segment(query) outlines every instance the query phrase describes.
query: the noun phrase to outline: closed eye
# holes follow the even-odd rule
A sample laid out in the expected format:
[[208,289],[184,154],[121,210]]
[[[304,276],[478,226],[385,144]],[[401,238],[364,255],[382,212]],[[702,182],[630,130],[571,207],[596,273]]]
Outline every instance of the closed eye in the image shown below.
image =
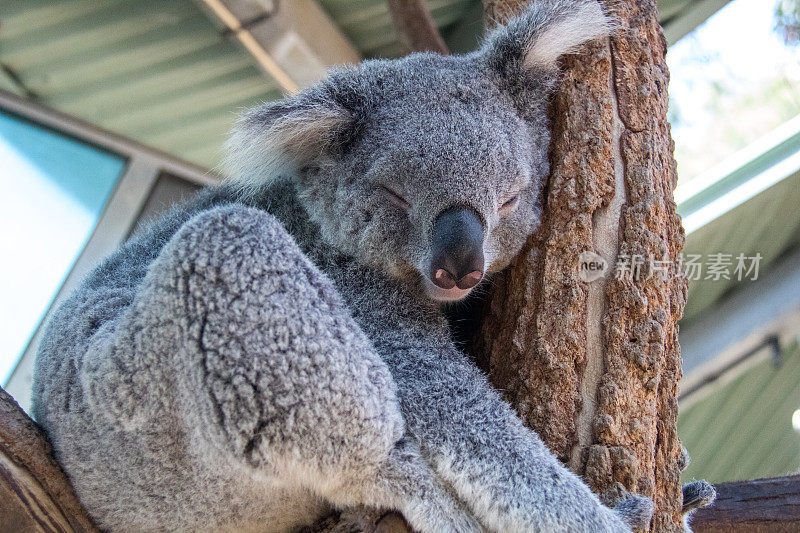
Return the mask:
[[501,215],[509,212],[513,210],[517,205],[519,201],[519,194],[515,194],[515,195],[508,199],[499,207],[498,211]]
[[391,189],[385,186],[381,185],[380,187],[382,191],[386,194],[393,203],[398,206],[407,211],[411,210],[411,204],[402,196]]

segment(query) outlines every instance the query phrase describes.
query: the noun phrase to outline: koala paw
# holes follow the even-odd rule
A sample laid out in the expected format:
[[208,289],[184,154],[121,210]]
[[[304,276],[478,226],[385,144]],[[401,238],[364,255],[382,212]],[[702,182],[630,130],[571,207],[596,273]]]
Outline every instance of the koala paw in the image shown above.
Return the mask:
[[684,485],[682,490],[683,494],[683,504],[682,508],[684,528],[684,533],[692,533],[690,522],[692,513],[697,509],[703,508],[712,504],[716,498],[716,490],[710,483],[704,480],[696,480]]
[[683,500],[682,513],[685,514],[697,509],[706,507],[712,504],[716,498],[716,491],[713,485],[704,480],[696,480],[683,486]]
[[614,507],[614,510],[633,531],[647,529],[654,513],[654,505],[651,499],[641,496],[632,494],[627,496]]

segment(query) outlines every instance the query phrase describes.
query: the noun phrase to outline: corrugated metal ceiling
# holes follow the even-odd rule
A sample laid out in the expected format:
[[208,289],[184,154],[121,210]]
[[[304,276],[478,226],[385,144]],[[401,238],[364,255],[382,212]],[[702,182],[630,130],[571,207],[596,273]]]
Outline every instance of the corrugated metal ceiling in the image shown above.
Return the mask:
[[281,96],[275,84],[260,72],[246,53],[220,34],[205,14],[190,0],[143,1],[139,0],[3,2],[0,7],[0,60],[19,80],[26,91],[38,101],[165,151],[203,165],[214,165],[218,159],[220,146],[238,108]]
[[[703,262],[708,268],[711,253],[729,254],[735,266],[737,257],[741,252],[746,257],[754,257],[760,253],[759,270],[761,274],[768,270],[773,262],[788,251],[800,246],[800,218],[796,207],[800,201],[800,173],[795,173],[689,235],[684,248],[684,255],[702,255]],[[729,279],[706,279],[710,274],[707,269],[702,272],[700,279],[690,281],[689,294],[684,312],[684,323],[699,317],[702,312],[728,293],[751,281],[747,280],[739,281],[734,275]]]
[[693,460],[682,476],[685,482],[695,479],[706,479],[715,483],[725,481],[787,475],[797,473],[800,466],[800,436],[792,426],[792,415],[800,406],[800,350],[796,344],[786,349],[782,365],[776,366],[771,360],[766,360],[715,391],[712,395],[681,413],[678,422],[678,432]]
[[[7,72],[2,81],[2,87],[167,152],[204,166],[213,166],[219,161],[221,145],[235,116],[244,107],[282,96],[277,84],[258,69],[250,56],[227,36],[223,36],[197,4],[190,0],[80,0],[68,2],[52,1],[8,1],[0,3],[0,60]],[[328,1],[320,2],[364,56],[394,56],[401,53],[384,0]],[[430,4],[436,22],[445,29],[461,18],[476,0],[435,0]]]
[[[0,61],[5,72],[0,71],[0,87],[12,91],[201,165],[212,166],[218,163],[221,145],[234,117],[241,108],[281,96],[277,85],[257,68],[250,55],[221,33],[193,0],[36,0],[7,0],[0,3]],[[392,57],[402,53],[384,0],[319,0],[321,6],[365,57]],[[482,32],[480,0],[428,0],[433,17],[454,52],[472,49]],[[690,0],[661,0],[667,15],[677,12]]]
[[667,21],[688,13],[692,10],[692,8],[703,1],[693,0],[658,0],[659,15],[662,21],[662,22]]
[[[385,0],[351,0],[346,2],[339,0],[319,0],[320,5],[325,9],[340,29],[361,52],[364,57],[395,57],[401,55],[402,49],[398,41]],[[427,4],[436,23],[446,40],[450,41],[447,33],[456,24],[480,22],[481,4],[480,0],[428,0]],[[482,34],[482,23],[473,29],[476,36]]]

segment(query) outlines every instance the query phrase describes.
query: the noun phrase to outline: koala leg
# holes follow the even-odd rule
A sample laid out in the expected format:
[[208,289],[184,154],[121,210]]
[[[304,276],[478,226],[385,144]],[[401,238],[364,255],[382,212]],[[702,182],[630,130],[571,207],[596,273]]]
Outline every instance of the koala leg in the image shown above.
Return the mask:
[[[693,512],[698,509],[704,508],[713,504],[716,499],[716,490],[713,485],[704,480],[696,480],[685,484],[682,489],[683,502],[682,509],[684,529],[684,533],[693,533],[690,524]],[[678,465],[681,471],[684,471],[690,463],[690,456],[686,448],[682,444]]]
[[443,479],[448,482],[483,524],[496,531],[509,532],[547,531],[552,532],[610,532],[627,531],[649,522],[653,512],[653,503],[646,498],[632,497],[614,510],[604,506],[582,481],[555,458],[536,434],[525,427],[509,406],[489,384],[484,375],[453,346],[442,343],[436,348],[410,348],[404,331],[380,346],[398,384],[398,394],[409,431],[420,443],[423,456],[432,464]]
[[[95,406],[108,408],[108,414],[129,432],[154,431],[152,446],[184,458],[201,479],[221,475],[219,470],[232,469],[218,485],[236,494],[239,486],[248,491],[237,511],[257,523],[265,500],[259,500],[259,485],[309,491],[336,505],[362,505],[398,509],[418,531],[467,531],[478,526],[443,488],[410,440],[404,439],[405,429],[390,372],[346,310],[330,282],[311,263],[276,219],[261,211],[240,206],[224,206],[200,213],[183,225],[151,265],[130,309],[115,328],[111,349],[97,349],[82,380]],[[209,501],[188,511],[181,501],[165,511],[180,524],[180,516],[195,512],[193,522],[207,526],[218,521],[225,504],[209,494]],[[150,427],[152,420],[160,416],[159,409],[175,411],[185,437],[169,439]],[[166,406],[153,396],[172,397]],[[162,477],[170,471],[153,469]]]

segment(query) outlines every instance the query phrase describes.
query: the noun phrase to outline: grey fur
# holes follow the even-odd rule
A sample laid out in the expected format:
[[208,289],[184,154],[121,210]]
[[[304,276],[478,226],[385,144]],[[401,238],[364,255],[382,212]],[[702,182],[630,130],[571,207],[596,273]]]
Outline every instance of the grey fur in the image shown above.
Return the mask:
[[692,533],[691,525],[692,515],[696,510],[710,506],[715,502],[717,495],[716,490],[713,485],[705,480],[696,480],[684,485],[682,491],[683,497],[682,514],[683,512],[684,533]]
[[708,507],[716,500],[716,488],[705,480],[695,480],[684,485],[682,490],[683,496],[683,500],[682,511],[685,515],[697,509]]
[[[333,73],[326,81],[290,99],[254,110],[241,121],[230,145],[237,183],[207,190],[138,234],[100,265],[50,319],[37,361],[33,413],[46,430],[83,503],[103,528],[114,530],[288,530],[312,523],[330,508],[363,505],[399,510],[418,531],[625,531],[649,521],[653,503],[634,496],[610,510],[525,427],[484,376],[454,345],[435,293],[423,282],[430,228],[435,215],[456,202],[473,208],[486,224],[486,264],[492,272],[508,264],[538,223],[540,188],[547,171],[546,101],[556,77],[552,42],[542,51],[538,37],[560,29],[574,33],[560,44],[563,53],[604,32],[608,22],[594,0],[538,2],[506,29],[498,29],[479,52],[454,58],[421,53],[396,61],[375,61]],[[412,206],[408,213],[392,202],[380,184],[401,193]],[[513,193],[521,196],[514,210],[500,217],[498,206]]]
[[[693,533],[690,525],[693,513],[698,509],[708,507],[714,503],[717,495],[714,486],[705,480],[694,480],[694,481],[684,484],[682,488],[682,513],[683,517],[684,533]],[[691,458],[689,453],[685,446],[681,445],[681,452],[678,461],[678,468],[684,472],[691,462]]]

